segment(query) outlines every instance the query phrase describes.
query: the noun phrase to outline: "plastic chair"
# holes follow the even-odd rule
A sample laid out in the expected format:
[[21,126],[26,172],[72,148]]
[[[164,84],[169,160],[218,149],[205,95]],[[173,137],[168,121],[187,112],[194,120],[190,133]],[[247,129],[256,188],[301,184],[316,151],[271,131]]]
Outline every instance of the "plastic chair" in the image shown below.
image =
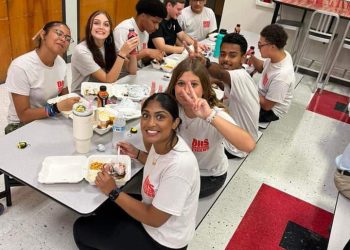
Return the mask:
[[[301,67],[300,62],[306,52],[309,45],[310,41],[314,41],[322,43],[328,44],[322,59],[321,68],[318,74],[316,81],[315,88],[312,90],[315,91],[325,72],[326,67],[330,57],[330,53],[334,45],[333,41],[334,41],[337,35],[336,32],[339,22],[339,15],[335,13],[318,10],[312,13],[312,15],[304,38],[301,47],[300,51],[300,55],[298,56],[295,64],[296,66],[295,73]],[[334,23],[333,31],[331,29]]]
[[282,8],[281,8],[276,24],[277,24],[283,27],[284,29],[289,30],[294,32],[294,35],[292,41],[292,45],[290,53],[292,55],[293,61],[295,61],[297,57],[297,51],[298,45],[300,42],[301,33],[302,33],[303,22],[304,16],[301,21],[297,21],[285,19],[283,19],[281,14],[282,10]]
[[[332,62],[326,77],[324,82],[323,83],[321,88],[321,92],[322,92],[326,84],[328,84],[329,80],[330,79],[332,70],[333,70],[339,55],[342,49],[349,49],[350,51],[350,37],[348,37],[348,35],[350,36],[349,32],[350,30],[350,21],[348,21],[348,23],[344,32],[344,34],[341,41],[340,42],[339,46],[335,55]],[[344,69],[344,75],[343,79],[346,80],[345,78],[346,72],[347,74],[348,69]]]

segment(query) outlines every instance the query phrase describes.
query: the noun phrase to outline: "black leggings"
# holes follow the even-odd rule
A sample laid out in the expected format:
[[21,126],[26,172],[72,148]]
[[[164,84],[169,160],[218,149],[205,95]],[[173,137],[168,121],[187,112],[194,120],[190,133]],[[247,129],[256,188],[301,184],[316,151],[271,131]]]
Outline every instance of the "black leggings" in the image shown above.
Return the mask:
[[274,121],[279,120],[279,117],[275,115],[275,113],[271,110],[267,111],[261,108],[260,110],[259,117],[259,122],[270,122]]
[[201,176],[200,179],[201,179],[199,199],[210,195],[216,192],[222,187],[225,182],[227,175],[227,173],[224,174],[220,176]]
[[[107,199],[96,211],[94,215],[78,218],[73,227],[74,239],[79,249],[87,250],[104,249],[110,249],[127,250],[131,249],[158,250],[167,250],[171,249],[157,243],[145,230],[141,223],[132,218],[117,205]],[[141,200],[141,196],[137,196],[133,195],[133,197]],[[187,249],[187,245],[186,247],[180,249]]]

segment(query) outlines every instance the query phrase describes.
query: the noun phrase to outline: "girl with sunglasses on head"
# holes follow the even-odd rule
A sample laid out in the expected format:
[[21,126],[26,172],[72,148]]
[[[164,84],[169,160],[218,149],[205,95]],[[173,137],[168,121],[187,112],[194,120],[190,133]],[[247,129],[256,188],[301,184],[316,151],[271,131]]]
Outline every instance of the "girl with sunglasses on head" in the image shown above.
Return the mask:
[[223,106],[216,97],[215,93],[211,86],[208,72],[204,65],[198,60],[189,58],[181,62],[174,70],[166,93],[175,97],[180,107],[180,117],[182,121],[178,132],[191,148],[197,158],[201,176],[201,185],[200,198],[213,194],[222,187],[226,179],[228,164],[228,160],[224,152],[224,144],[228,147],[232,146],[245,152],[251,152],[255,147],[255,141],[246,131],[237,126],[229,114],[224,110]]
[[126,41],[119,51],[116,50],[113,34],[112,25],[112,20],[110,16],[107,12],[98,10],[91,14],[87,22],[85,30],[85,40],[80,43],[74,48],[72,56],[72,92],[80,93],[81,85],[82,82],[91,81],[108,83],[112,83],[122,76],[124,76],[128,73],[136,75],[137,70],[137,59],[135,54],[131,55],[130,52],[134,50],[137,46],[139,41],[139,37],[134,37]]
[[10,95],[10,103],[8,113],[8,124],[5,130],[6,134],[32,121],[48,117],[54,116],[62,111],[67,111],[72,109],[73,104],[79,101],[80,97],[75,97],[69,98],[54,104],[48,104],[46,100],[68,93],[66,77],[66,64],[61,56],[67,51],[69,45],[72,41],[70,29],[67,25],[59,21],[54,21],[46,24],[33,38],[37,43],[36,49],[17,58],[12,62],[7,72],[6,87]]
[[177,135],[176,130],[180,123],[179,112],[177,104],[173,97],[164,93],[157,93],[149,97],[142,106],[141,129],[144,142],[151,146],[148,154],[125,142],[120,142],[121,152],[128,155],[144,164],[141,193],[142,197],[134,197],[123,192],[117,187],[113,178],[106,172],[99,173],[95,182],[97,187],[104,193],[109,196],[110,200],[104,203],[92,216],[79,218],[74,225],[74,238],[79,249],[151,249],[186,249],[195,232],[195,218],[197,210],[200,185],[199,171],[197,161],[191,150],[183,139]]

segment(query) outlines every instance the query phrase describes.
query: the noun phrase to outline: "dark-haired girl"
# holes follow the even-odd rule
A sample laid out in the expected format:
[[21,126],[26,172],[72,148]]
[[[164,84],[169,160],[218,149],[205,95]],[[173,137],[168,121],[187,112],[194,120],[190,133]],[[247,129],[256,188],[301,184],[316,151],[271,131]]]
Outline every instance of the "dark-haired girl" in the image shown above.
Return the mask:
[[141,191],[142,201],[138,200],[123,192],[116,185],[114,179],[105,172],[99,173],[95,183],[102,192],[109,196],[110,200],[102,205],[97,211],[95,215],[79,218],[74,225],[74,236],[77,246],[82,249],[186,249],[195,232],[195,217],[197,210],[200,185],[199,169],[196,159],[191,150],[183,139],[176,134],[176,130],[180,122],[178,109],[176,101],[169,95],[161,93],[151,95],[142,105],[141,129],[144,142],[152,145],[148,154],[139,150],[127,143],[120,143],[121,152],[145,164],[143,172],[143,179]]
[[139,41],[137,36],[126,41],[119,51],[116,50],[112,29],[112,20],[108,13],[104,11],[95,11],[88,19],[85,31],[85,40],[77,45],[74,49],[72,56],[72,92],[80,93],[81,83],[88,81],[94,81],[108,83],[113,83],[120,77],[124,66],[126,71],[131,74],[136,74],[137,68],[137,62],[136,55],[130,55],[130,52],[136,48]]
[[71,110],[74,103],[78,102],[80,98],[70,98],[54,104],[47,104],[47,100],[68,93],[67,82],[65,81],[66,75],[66,64],[61,56],[67,51],[69,45],[72,41],[70,29],[67,25],[59,21],[54,21],[46,24],[33,38],[37,43],[37,48],[13,60],[7,72],[6,87],[10,95],[10,103],[8,111],[8,125],[5,129],[5,133],[11,132],[29,122],[51,116],[54,116],[62,111],[66,111]]

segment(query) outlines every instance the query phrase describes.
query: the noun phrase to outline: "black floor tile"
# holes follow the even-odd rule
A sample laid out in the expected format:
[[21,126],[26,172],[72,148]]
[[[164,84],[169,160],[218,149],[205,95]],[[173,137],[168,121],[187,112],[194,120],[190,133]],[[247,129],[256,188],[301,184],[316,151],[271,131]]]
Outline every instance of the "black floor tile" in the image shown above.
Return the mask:
[[336,104],[334,108],[335,110],[349,114],[347,113],[349,113],[348,108],[348,104],[344,104],[339,102],[336,102]]
[[291,221],[289,221],[287,225],[283,235],[279,246],[287,250],[326,250],[328,245],[328,239],[325,238],[312,231],[301,226]]

